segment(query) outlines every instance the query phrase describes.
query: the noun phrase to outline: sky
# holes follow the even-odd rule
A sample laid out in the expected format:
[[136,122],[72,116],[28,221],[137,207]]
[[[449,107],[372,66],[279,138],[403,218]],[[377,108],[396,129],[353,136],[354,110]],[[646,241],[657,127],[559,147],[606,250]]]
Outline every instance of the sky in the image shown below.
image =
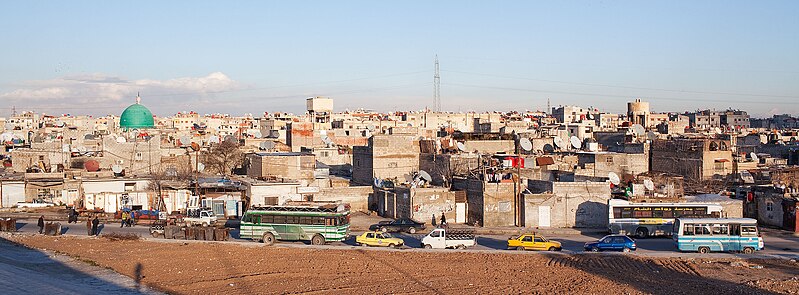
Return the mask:
[[552,106],[565,105],[591,106],[612,114],[626,112],[626,102],[639,98],[650,103],[653,112],[673,112],[733,108],[747,111],[754,117],[799,113],[799,1],[765,1],[0,1],[0,118],[25,109],[52,114],[93,115],[118,114],[140,94],[144,105],[161,117],[181,111],[260,115],[264,112],[303,112],[307,96],[326,96],[335,99],[335,112],[361,108],[379,111],[412,111],[432,107],[435,56],[440,62],[441,99],[444,112],[546,110],[548,99]]

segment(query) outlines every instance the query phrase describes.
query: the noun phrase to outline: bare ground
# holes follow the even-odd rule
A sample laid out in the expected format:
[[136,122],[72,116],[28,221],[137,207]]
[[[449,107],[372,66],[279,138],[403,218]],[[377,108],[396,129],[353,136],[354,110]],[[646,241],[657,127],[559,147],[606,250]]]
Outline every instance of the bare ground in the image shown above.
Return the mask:
[[102,238],[52,237],[24,234],[3,235],[6,239],[36,248],[53,250],[112,269],[129,277],[135,277],[137,266],[141,272],[141,282],[156,289],[175,294],[283,294],[288,293],[333,294],[519,294],[541,293],[552,294],[596,293],[617,294],[694,294],[703,293],[726,294],[799,294],[799,262],[781,259],[760,259],[756,260],[720,259],[646,258],[628,255],[598,254],[575,255],[534,253],[462,251],[379,250],[355,248],[263,247],[258,244],[138,241],[110,241]]

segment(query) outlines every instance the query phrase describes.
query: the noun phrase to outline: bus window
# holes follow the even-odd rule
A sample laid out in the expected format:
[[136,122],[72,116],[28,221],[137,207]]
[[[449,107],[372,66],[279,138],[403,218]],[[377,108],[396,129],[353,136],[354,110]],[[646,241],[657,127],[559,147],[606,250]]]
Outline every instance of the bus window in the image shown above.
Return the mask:
[[692,224],[685,224],[684,227],[683,235],[694,235],[694,225]]
[[250,214],[245,214],[242,218],[242,222],[251,222],[251,219],[252,215]]
[[740,225],[738,224],[730,224],[729,227],[729,234],[733,236],[739,236],[740,234]]
[[618,207],[614,207],[613,210],[614,219],[615,218],[622,218],[622,208]]
[[261,222],[261,216],[257,215],[253,215],[252,217],[251,215],[251,222],[254,224],[260,224]]
[[745,226],[743,225],[739,228],[741,228],[741,236],[757,236],[757,230],[756,226]]
[[695,234],[698,235],[710,235],[711,233],[709,224],[700,224],[695,226]]
[[712,227],[712,231],[713,235],[728,235],[728,225],[726,224],[714,224]]
[[325,225],[328,226],[334,226],[335,224],[335,220],[336,219],[328,217],[330,218],[325,218]]
[[662,217],[669,218],[674,217],[674,213],[673,208],[663,208],[662,215]]
[[632,218],[633,212],[632,208],[624,207],[626,208],[621,208],[621,218]]
[[296,216],[286,216],[286,224],[297,224],[299,222],[299,218]]
[[316,225],[325,225],[325,218],[323,217],[313,217],[313,224]]
[[260,222],[263,223],[274,223],[274,216],[272,215],[263,215],[261,216],[260,217]]
[[286,216],[276,215],[277,216],[273,216],[273,222],[271,223],[280,224],[285,224],[286,222]]

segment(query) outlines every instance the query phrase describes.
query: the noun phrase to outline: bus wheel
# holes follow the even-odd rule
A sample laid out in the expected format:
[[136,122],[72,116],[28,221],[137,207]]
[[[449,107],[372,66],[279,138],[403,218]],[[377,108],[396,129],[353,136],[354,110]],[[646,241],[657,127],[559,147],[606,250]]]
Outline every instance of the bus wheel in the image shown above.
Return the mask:
[[707,247],[699,247],[698,250],[699,253],[705,254],[710,252],[710,249]]
[[754,249],[751,247],[746,247],[743,249],[743,253],[746,254],[750,254],[754,253]]
[[265,233],[263,236],[262,240],[265,245],[269,246],[274,244],[275,238],[274,240],[274,235],[271,233]]
[[636,231],[636,237],[639,238],[639,239],[648,237],[649,233],[648,234],[648,229],[644,228],[638,228]]
[[325,242],[325,238],[321,235],[317,234],[312,238],[311,243],[313,245],[323,245]]

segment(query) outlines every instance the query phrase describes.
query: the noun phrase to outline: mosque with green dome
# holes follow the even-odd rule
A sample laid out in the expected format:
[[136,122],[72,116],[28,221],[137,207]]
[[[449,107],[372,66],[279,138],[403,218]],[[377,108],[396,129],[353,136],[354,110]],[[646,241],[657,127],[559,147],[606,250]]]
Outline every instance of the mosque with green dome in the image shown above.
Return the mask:
[[120,118],[120,126],[123,130],[142,129],[150,129],[155,127],[153,116],[150,110],[140,103],[140,98],[137,94],[136,103],[131,105],[124,110]]

